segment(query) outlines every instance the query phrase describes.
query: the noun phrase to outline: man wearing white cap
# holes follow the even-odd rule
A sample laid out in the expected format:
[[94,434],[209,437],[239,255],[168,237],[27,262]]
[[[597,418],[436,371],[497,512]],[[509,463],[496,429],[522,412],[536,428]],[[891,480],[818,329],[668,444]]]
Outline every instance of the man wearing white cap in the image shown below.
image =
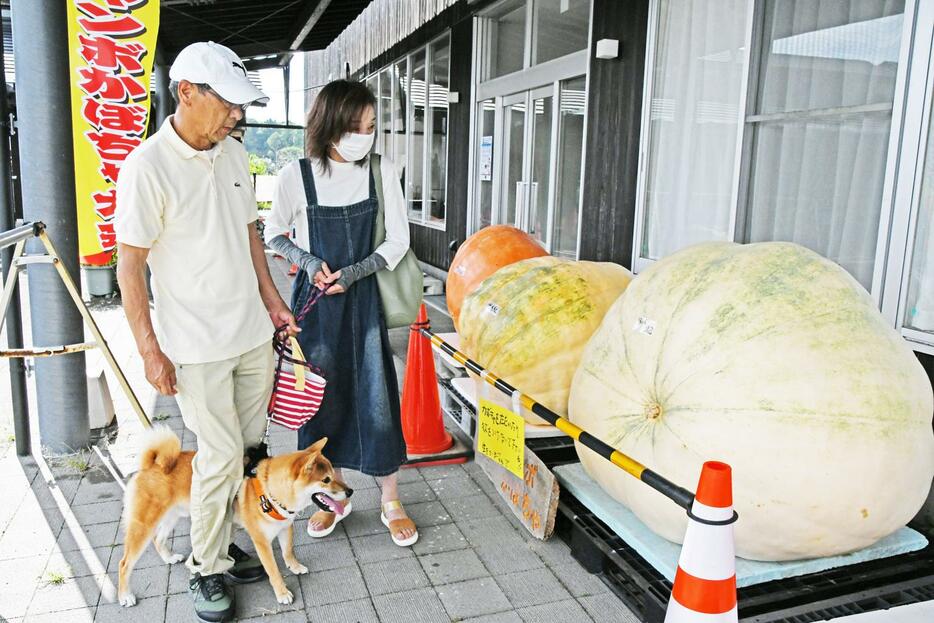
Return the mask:
[[[242,144],[226,138],[251,103],[269,99],[249,81],[242,61],[228,47],[201,41],[183,49],[170,69],[171,89],[177,101],[176,112],[124,162],[117,186],[118,275],[125,311],[145,366],[147,380],[163,395],[175,395],[185,424],[197,436],[190,504],[192,553],[187,562],[191,575],[189,586],[199,619],[211,622],[230,620],[234,614],[233,598],[224,578],[241,584],[266,577],[259,562],[231,543],[233,501],[242,478],[244,448],[260,443],[265,427],[265,412],[271,390],[274,362],[270,341],[274,327],[295,322],[270,277],[263,247],[256,230],[256,202],[249,175],[248,158]],[[155,324],[151,320],[145,281],[146,262],[151,269]]]

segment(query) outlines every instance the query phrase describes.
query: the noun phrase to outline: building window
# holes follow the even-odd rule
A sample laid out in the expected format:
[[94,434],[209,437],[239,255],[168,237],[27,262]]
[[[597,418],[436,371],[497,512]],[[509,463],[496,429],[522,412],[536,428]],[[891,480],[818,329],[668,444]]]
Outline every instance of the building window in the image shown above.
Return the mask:
[[842,3],[835,0],[766,1],[762,10],[763,38],[759,52],[758,81],[746,119],[750,148],[744,241],[784,240],[799,243],[842,265],[868,289],[872,287],[902,27],[905,1],[875,0]]
[[643,127],[643,139],[647,153],[642,182],[643,212],[639,259],[656,260],[690,244],[706,240],[723,240],[732,236],[731,215],[735,201],[737,140],[741,125],[739,115],[743,94],[743,52],[751,0],[689,1],[662,0],[657,3],[654,65],[647,90],[651,90]]
[[552,251],[553,255],[573,259],[577,257],[578,245],[579,211],[581,188],[581,172],[584,141],[584,125],[586,106],[586,86],[584,76],[564,81],[560,84],[560,134],[558,148],[558,166]]
[[389,156],[401,173],[410,222],[444,229],[445,224],[447,191],[448,105],[450,55],[450,37],[446,34],[374,73],[366,80],[378,98],[376,152]]
[[506,0],[483,13],[482,19],[487,52],[480,77],[481,81],[490,80],[584,50],[588,47],[591,0]]
[[934,352],[934,265],[931,209],[918,209],[934,202],[930,129],[934,0],[907,3],[902,0],[725,0],[718,2],[652,0],[646,92],[633,266],[637,273],[658,259],[691,244],[709,240],[763,241],[786,240],[806,246],[846,268],[878,301],[886,318],[920,349]]
[[587,80],[591,0],[506,0],[482,12],[475,19],[474,39],[478,53],[475,79],[469,197],[468,234],[492,224],[507,224],[525,231],[553,255],[576,259],[579,251],[578,241]]

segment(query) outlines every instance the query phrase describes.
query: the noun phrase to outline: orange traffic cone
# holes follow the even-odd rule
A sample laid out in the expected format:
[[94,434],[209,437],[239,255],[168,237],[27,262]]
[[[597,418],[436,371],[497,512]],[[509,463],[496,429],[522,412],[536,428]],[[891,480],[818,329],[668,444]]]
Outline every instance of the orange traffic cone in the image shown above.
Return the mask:
[[738,620],[733,525],[737,517],[732,508],[731,467],[724,463],[712,461],[704,463],[695,498],[691,509],[672,592],[664,623],[734,623]]
[[420,327],[430,328],[426,307],[422,304],[415,323],[411,325],[410,329],[405,376],[401,402],[401,413],[403,433],[409,455],[432,455],[445,451],[453,445],[452,437],[444,428],[432,351],[430,341],[419,333]]

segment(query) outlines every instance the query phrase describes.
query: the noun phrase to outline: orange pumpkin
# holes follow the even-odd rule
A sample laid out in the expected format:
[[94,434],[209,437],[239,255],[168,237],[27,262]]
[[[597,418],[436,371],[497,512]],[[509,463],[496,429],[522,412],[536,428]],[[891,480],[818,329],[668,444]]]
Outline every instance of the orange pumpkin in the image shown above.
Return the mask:
[[468,238],[459,248],[449,268],[446,286],[446,296],[447,306],[456,328],[463,299],[475,290],[482,281],[504,266],[526,259],[547,255],[543,247],[525,232],[509,225],[494,225],[482,229]]

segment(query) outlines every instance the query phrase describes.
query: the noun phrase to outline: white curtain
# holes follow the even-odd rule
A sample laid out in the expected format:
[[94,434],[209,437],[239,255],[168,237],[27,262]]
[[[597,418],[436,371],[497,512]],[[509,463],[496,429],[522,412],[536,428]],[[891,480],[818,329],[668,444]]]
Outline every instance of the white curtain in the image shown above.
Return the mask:
[[800,243],[841,264],[869,290],[872,282],[898,58],[905,0],[774,0],[766,3],[757,106],[749,114],[777,116],[755,122],[747,234],[749,241],[784,240]]
[[911,268],[908,304],[905,321],[906,325],[922,331],[934,332],[934,123],[929,123],[928,136],[923,177],[917,210],[917,226]]
[[649,152],[646,167],[645,227],[641,254],[656,260],[695,242],[728,239],[730,230],[730,218],[735,177],[735,160],[744,67],[746,23],[752,0],[660,0],[648,135]]

